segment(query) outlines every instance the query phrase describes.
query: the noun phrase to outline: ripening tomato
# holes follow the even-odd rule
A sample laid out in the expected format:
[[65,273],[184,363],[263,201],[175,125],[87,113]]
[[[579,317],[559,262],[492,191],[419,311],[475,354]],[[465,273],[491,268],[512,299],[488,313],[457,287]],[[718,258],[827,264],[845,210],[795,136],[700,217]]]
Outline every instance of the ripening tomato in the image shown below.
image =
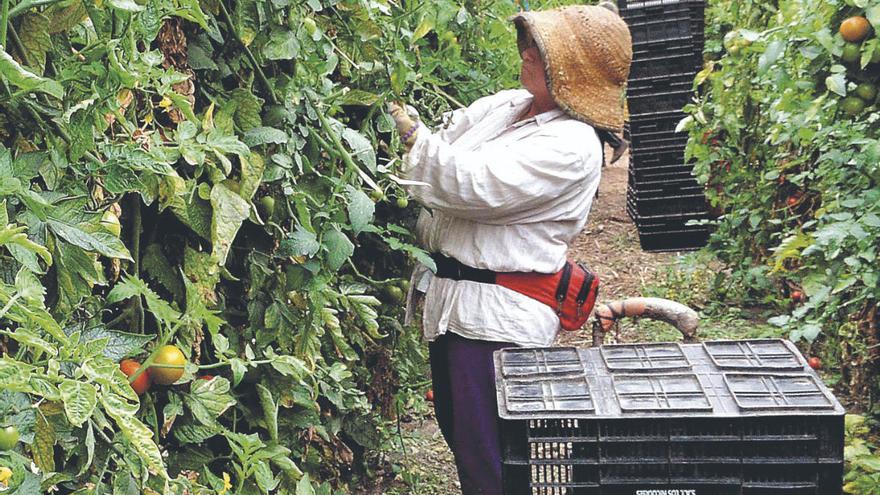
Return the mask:
[[154,382],[163,385],[170,385],[174,383],[183,376],[186,359],[184,355],[180,349],[173,345],[164,345],[158,351],[149,370],[150,376]]
[[[135,381],[130,383],[130,385],[137,395],[141,395],[149,389],[151,385],[150,375],[146,372],[142,372]],[[131,359],[126,359],[120,362],[120,370],[128,377],[130,377],[136,373],[141,367],[141,363]]]
[[434,402],[434,394],[433,390],[429,389],[426,393],[425,395],[425,399],[429,402]]
[[862,16],[853,16],[843,21],[840,26],[839,31],[842,37],[849,42],[859,42],[866,38],[870,34],[871,26],[868,20]]

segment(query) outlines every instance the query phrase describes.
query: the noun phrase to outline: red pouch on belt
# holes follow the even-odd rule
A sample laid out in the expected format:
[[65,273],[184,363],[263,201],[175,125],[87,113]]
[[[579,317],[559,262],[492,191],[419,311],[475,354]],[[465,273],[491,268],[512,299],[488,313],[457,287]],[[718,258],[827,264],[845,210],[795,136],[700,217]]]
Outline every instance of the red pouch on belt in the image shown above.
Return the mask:
[[562,270],[554,274],[547,274],[512,272],[497,272],[495,283],[543,303],[554,309],[564,330],[572,331],[580,329],[588,319],[597,299],[600,282],[599,277],[582,264],[567,261]]

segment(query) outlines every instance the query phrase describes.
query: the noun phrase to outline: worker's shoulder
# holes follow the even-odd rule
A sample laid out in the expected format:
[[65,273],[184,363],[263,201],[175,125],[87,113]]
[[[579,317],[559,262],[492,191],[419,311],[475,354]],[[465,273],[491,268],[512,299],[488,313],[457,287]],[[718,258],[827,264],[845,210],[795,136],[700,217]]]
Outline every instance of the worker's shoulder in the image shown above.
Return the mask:
[[553,135],[561,139],[576,143],[580,148],[597,146],[601,146],[601,142],[594,127],[589,124],[573,118],[565,114],[563,114],[558,117],[550,121],[543,124],[544,130],[547,134]]
[[527,99],[532,97],[526,89],[506,89],[477,99],[472,105],[472,107],[478,107],[490,109],[499,107]]

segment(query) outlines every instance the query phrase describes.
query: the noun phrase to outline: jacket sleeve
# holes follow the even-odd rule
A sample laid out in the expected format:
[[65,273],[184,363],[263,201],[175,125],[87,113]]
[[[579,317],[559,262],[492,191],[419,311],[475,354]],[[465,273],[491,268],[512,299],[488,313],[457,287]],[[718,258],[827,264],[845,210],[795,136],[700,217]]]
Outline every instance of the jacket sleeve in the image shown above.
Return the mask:
[[438,128],[436,132],[440,139],[450,144],[454,142],[477,122],[483,119],[486,114],[504,102],[509,101],[510,96],[506,90],[496,94],[483,97],[473,102],[470,106],[458,109],[451,112],[447,112],[443,117],[443,124]]
[[453,216],[489,224],[507,224],[557,220],[566,216],[578,201],[589,179],[600,173],[601,152],[594,131],[573,140],[571,132],[565,132],[565,126],[553,126],[552,122],[525,139],[503,145],[485,145],[478,151],[461,150],[443,140],[440,136],[426,132],[420,134],[407,158],[406,178],[430,184],[407,186],[408,192],[425,206],[442,211]]

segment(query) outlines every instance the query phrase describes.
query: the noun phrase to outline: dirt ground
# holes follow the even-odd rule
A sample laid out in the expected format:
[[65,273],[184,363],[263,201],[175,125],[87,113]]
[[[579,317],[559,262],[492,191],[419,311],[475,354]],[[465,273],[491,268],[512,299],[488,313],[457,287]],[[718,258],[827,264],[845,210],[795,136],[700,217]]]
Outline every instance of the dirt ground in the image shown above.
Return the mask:
[[[628,167],[626,155],[616,163],[607,165],[603,170],[599,196],[595,202],[585,229],[574,245],[569,257],[584,262],[600,274],[602,282],[600,300],[606,301],[624,297],[639,296],[643,286],[650,283],[656,275],[674,259],[676,253],[644,253],[640,248],[635,227],[625,211]],[[429,495],[452,495],[460,493],[453,458],[445,443],[433,417],[416,418],[404,425],[403,440],[406,446],[406,456],[395,460],[407,472],[398,474],[398,481],[408,480],[412,487],[385,487],[380,491],[364,492],[375,493]],[[585,332],[561,332],[557,345],[589,346],[591,336]]]

